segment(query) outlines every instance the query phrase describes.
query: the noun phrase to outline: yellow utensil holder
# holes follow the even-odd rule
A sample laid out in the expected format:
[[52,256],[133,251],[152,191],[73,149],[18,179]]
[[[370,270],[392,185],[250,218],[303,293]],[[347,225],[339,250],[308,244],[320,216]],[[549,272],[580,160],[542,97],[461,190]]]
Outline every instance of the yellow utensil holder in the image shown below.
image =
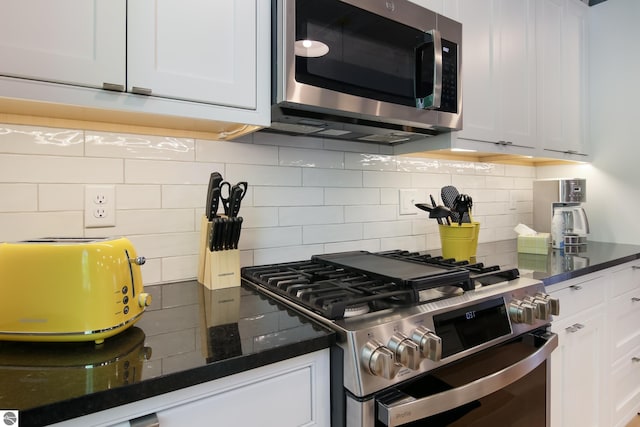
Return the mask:
[[470,261],[472,257],[475,257],[477,248],[480,225],[479,221],[470,223],[463,223],[460,225],[453,223],[451,225],[439,224],[439,231],[442,249],[442,254],[444,258],[453,258],[457,261]]

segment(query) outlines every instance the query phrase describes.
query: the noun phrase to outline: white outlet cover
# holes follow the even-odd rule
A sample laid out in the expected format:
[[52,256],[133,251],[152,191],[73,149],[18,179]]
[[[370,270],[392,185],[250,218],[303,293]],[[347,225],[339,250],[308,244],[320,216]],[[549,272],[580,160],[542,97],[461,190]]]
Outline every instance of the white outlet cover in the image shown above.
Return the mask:
[[415,215],[419,212],[415,206],[416,201],[417,203],[418,191],[414,189],[400,189],[399,192],[399,211],[400,215]]
[[114,185],[85,185],[84,216],[84,224],[85,228],[92,228],[115,227],[115,189]]

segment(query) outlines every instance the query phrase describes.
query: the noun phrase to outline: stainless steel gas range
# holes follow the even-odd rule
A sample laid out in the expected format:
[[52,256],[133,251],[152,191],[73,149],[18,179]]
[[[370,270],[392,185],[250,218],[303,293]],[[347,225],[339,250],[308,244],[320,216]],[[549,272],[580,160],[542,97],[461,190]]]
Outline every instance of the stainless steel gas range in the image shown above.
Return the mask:
[[542,281],[519,277],[518,270],[458,262],[413,252],[393,251],[374,253],[356,251],[312,256],[312,260],[242,268],[242,277],[246,283],[335,330],[338,336],[337,345],[332,351],[332,425],[337,426],[443,426],[496,425],[539,426],[549,425],[549,356],[557,344],[557,336],[547,330],[553,314],[559,314],[559,301],[546,295]]

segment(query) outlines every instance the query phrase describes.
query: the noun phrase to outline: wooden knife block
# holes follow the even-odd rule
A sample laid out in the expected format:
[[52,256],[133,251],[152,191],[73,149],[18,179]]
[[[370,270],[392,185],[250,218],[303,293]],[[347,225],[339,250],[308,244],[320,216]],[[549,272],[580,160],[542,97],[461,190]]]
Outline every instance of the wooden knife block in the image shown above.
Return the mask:
[[209,289],[220,289],[240,286],[240,262],[238,249],[218,251],[210,251],[208,243],[212,224],[204,214],[201,221],[200,238],[200,246],[197,281]]

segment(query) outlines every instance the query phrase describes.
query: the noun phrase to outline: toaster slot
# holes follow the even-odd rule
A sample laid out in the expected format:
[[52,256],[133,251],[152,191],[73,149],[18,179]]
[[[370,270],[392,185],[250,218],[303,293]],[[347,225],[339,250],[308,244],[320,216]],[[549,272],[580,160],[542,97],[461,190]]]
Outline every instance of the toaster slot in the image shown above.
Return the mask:
[[125,253],[128,263],[130,273],[131,283],[131,288],[132,296],[135,297],[135,289],[134,276],[132,267],[132,263],[136,261],[131,259],[127,250],[125,248]]

